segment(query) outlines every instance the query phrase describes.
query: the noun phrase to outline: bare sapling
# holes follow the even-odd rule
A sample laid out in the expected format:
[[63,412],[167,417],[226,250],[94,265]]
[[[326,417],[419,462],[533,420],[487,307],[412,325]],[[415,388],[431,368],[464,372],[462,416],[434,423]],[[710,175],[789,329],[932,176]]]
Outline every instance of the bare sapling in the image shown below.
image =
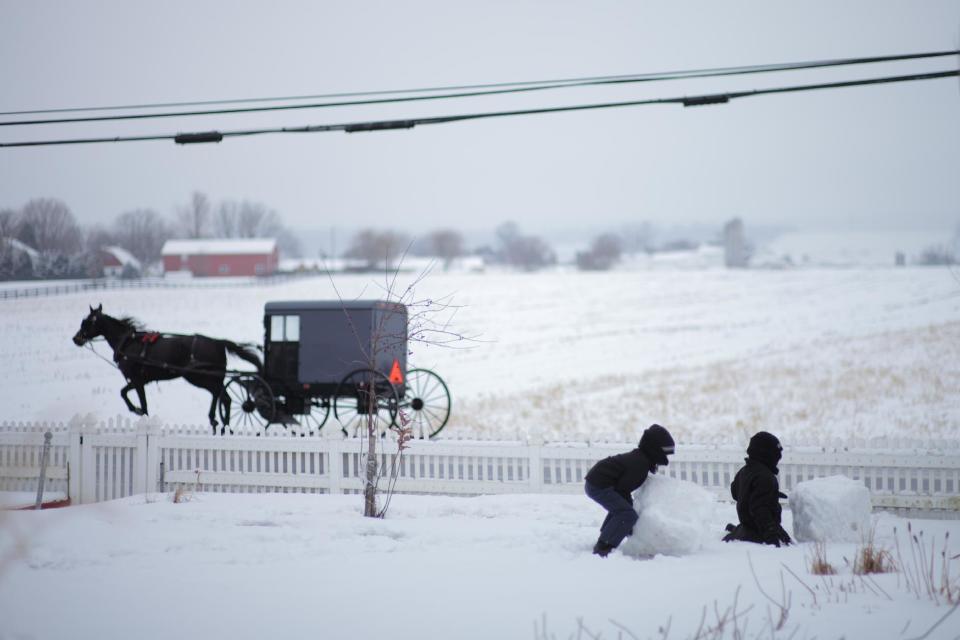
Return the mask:
[[[441,298],[418,297],[417,290],[435,266],[433,262],[416,275],[408,285],[402,287],[398,281],[406,251],[393,269],[385,271],[383,283],[377,283],[384,304],[374,319],[369,342],[362,340],[350,314],[344,311],[361,351],[364,364],[371,373],[370,379],[361,381],[358,391],[358,408],[362,406],[363,419],[360,424],[361,433],[347,434],[361,437],[360,465],[364,478],[364,516],[384,518],[403,468],[402,456],[411,445],[414,435],[410,417],[400,403],[404,390],[403,381],[390,380],[377,369],[383,360],[398,352],[409,357],[417,347],[465,347],[477,339],[451,329],[454,317],[461,307],[453,304],[451,295]],[[391,452],[385,450],[387,432],[392,435]],[[334,282],[334,288],[340,300],[344,300]],[[382,507],[378,504],[381,495],[385,498]],[[383,479],[387,479],[385,488],[380,487]]]

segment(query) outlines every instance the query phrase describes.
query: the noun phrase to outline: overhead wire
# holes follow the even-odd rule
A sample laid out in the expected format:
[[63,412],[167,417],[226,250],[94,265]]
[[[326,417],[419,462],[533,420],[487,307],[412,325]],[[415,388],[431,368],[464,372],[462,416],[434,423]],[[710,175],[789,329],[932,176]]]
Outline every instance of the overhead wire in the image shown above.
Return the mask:
[[0,121],[0,126],[21,126],[205,116],[371,105],[467,98],[590,86],[595,86],[755,74],[943,57],[960,54],[960,50],[772,64],[627,75],[471,85],[384,91],[375,91],[278,98],[249,98],[226,101],[205,101],[65,109],[0,112],[0,116],[112,110],[127,110],[164,107],[285,101],[307,99],[422,93],[445,91],[456,92],[431,95],[409,95],[386,98],[373,98],[332,102],[212,109],[151,113],[119,114]]
[[343,131],[349,133],[413,128],[417,126],[493,118],[618,108],[659,104],[681,104],[686,107],[727,103],[738,98],[819,90],[926,80],[960,76],[960,69],[945,71],[832,82],[688,96],[586,104],[439,116],[394,120],[375,120],[362,122],[237,130],[231,131],[213,131],[143,136],[125,136],[13,142],[9,143],[0,143],[0,147],[26,147],[121,142],[172,140],[179,144],[219,142],[225,138],[280,133],[313,133],[335,131]]
[[718,74],[757,73],[773,71],[908,60],[956,55],[960,50],[847,58],[789,63],[774,63],[688,70],[539,80],[439,86],[408,89],[396,89],[270,97],[151,103],[124,105],[43,109],[0,112],[0,116],[112,110],[122,110],[231,104],[353,97],[447,91],[456,91],[542,85],[577,86],[577,83],[604,82],[626,82],[652,80],[678,79],[690,77],[709,77],[700,74]]

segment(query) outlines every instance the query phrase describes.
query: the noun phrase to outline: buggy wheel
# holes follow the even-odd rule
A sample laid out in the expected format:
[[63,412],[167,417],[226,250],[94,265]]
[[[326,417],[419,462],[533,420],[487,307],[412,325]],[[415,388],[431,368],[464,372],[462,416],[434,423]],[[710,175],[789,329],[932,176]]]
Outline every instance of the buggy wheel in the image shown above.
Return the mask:
[[308,399],[305,408],[307,411],[301,416],[297,417],[300,427],[300,432],[302,436],[305,431],[309,436],[318,435],[329,417],[331,404],[329,398],[312,398]]
[[347,375],[338,385],[333,402],[334,415],[338,421],[345,436],[358,435],[371,426],[382,435],[393,424],[397,414],[399,399],[396,390],[384,373],[369,369],[358,369]]
[[407,371],[405,383],[406,389],[400,404],[399,419],[401,424],[408,425],[423,439],[425,432],[430,439],[439,434],[449,420],[451,405],[450,393],[444,381],[434,372],[426,369],[412,369]]
[[220,394],[219,411],[221,422],[231,433],[250,434],[258,435],[264,432],[275,417],[276,410],[274,397],[270,388],[262,378],[254,374],[241,374],[231,378]]

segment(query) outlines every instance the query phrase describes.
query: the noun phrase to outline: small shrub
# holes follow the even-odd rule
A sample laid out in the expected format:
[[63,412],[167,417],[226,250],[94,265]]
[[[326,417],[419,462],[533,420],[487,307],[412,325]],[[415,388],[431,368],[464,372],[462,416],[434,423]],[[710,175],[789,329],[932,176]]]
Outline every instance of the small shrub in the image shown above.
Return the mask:
[[190,501],[191,495],[189,491],[182,484],[177,486],[171,501],[176,504],[184,503]]
[[882,547],[878,547],[875,542],[875,526],[870,531],[863,543],[857,550],[854,558],[853,569],[854,575],[889,573],[897,571],[897,566],[890,551]]
[[[192,493],[185,488],[183,484],[178,484],[173,496],[172,501],[176,504],[188,502],[192,499]],[[200,490],[200,482],[201,470],[197,469],[193,471],[196,477],[193,486],[193,491],[196,492]]]
[[888,573],[896,571],[896,564],[889,550],[883,548],[879,548],[872,542],[865,544],[858,549],[855,556],[853,568],[854,574],[858,575],[884,573]]
[[810,570],[813,575],[834,575],[838,572],[827,559],[826,554],[826,542],[817,542],[814,546],[812,555],[810,559]]

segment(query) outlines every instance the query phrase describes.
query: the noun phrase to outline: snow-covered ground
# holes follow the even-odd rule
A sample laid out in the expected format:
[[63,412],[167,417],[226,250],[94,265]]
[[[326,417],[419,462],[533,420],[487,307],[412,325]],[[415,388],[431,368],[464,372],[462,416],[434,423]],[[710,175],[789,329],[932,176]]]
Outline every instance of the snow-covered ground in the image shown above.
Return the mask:
[[[736,519],[732,504],[690,506],[680,490],[677,505],[660,513],[693,513],[695,547],[676,545],[686,555],[642,559],[629,554],[665,538],[637,539],[605,560],[589,554],[604,512],[583,496],[523,495],[475,497],[395,496],[386,520],[364,519],[359,495],[196,495],[176,505],[169,495],[140,496],[109,502],[47,511],[0,512],[0,638],[262,638],[266,636],[341,638],[689,638],[735,609],[741,615],[725,622],[726,637],[831,638],[918,638],[952,609],[912,590],[908,578],[919,569],[910,552],[906,521],[884,513],[876,516],[876,541],[904,565],[900,572],[863,579],[851,573],[856,543],[829,543],[826,557],[840,573],[823,578],[810,574],[811,543],[780,549],[719,541],[725,523]],[[960,283],[947,268],[789,270],[651,269],[593,273],[433,273],[417,287],[417,298],[451,296],[459,306],[452,328],[476,339],[454,349],[413,344],[412,364],[435,369],[447,380],[454,398],[454,415],[444,435],[557,440],[634,439],[649,422],[665,423],[680,440],[743,443],[758,428],[770,429],[784,440],[885,436],[960,438]],[[103,303],[106,313],[136,316],[153,329],[261,342],[263,304],[269,300],[335,298],[334,284],[322,276],[275,285],[234,288],[123,290],[0,302],[0,420],[65,420],[78,413],[123,414],[120,375],[106,362],[69,342],[90,304]],[[150,413],[167,422],[203,422],[210,397],[183,382],[149,386]],[[926,545],[960,537],[959,521],[913,521]],[[370,275],[337,275],[335,286],[347,298],[381,295]],[[960,633],[959,611],[925,637],[955,639]],[[782,613],[767,597],[790,606],[782,629],[771,633]]]
[[757,247],[753,260],[753,264],[775,263],[788,258],[793,265],[852,266],[892,266],[898,253],[902,254],[907,263],[917,263],[925,250],[939,246],[955,253],[960,247],[956,244],[960,238],[956,233],[928,231],[902,231],[894,232],[873,230],[856,232],[848,231],[843,233],[829,232],[797,231],[784,233]]
[[[735,623],[728,619],[724,637],[763,638],[916,638],[951,610],[909,590],[904,572],[859,579],[851,570],[856,544],[827,544],[827,559],[840,573],[823,578],[810,574],[811,544],[779,549],[750,544],[719,542],[724,523],[735,517],[732,505],[719,506],[704,548],[681,557],[634,558],[618,551],[604,560],[589,554],[604,512],[584,496],[491,496],[472,498],[396,496],[385,521],[361,517],[361,496],[255,495],[194,494],[188,502],[175,504],[167,494],[40,512],[0,512],[0,639],[70,639],[271,638],[589,638],[691,638],[701,623],[711,628],[730,606],[743,615]],[[877,542],[897,555],[892,532],[897,529],[906,567],[915,568],[906,539],[907,521],[883,513],[878,517]],[[913,532],[922,529],[925,543],[935,540],[938,553],[949,531],[953,554],[960,531],[958,521],[914,521]],[[951,640],[960,633],[960,611],[926,637]],[[761,594],[761,589],[774,600],[791,603],[782,630],[770,633],[781,611]],[[580,622],[593,635],[577,634]]]
[[[757,428],[771,429],[785,440],[886,436],[953,438],[960,435],[960,282],[949,269],[911,267],[769,271],[719,269],[620,271],[594,274],[560,270],[542,273],[432,274],[417,286],[418,298],[450,296],[462,307],[454,318],[453,329],[476,338],[453,349],[414,344],[411,364],[434,369],[448,382],[453,398],[453,417],[444,435],[470,437],[572,439],[634,439],[640,426],[659,421],[685,441],[721,439],[743,442]],[[323,275],[276,285],[235,288],[120,290],[0,302],[0,408],[0,420],[66,420],[77,413],[95,413],[104,418],[127,412],[118,394],[123,381],[109,363],[70,342],[90,304],[102,303],[107,314],[136,316],[153,330],[204,334],[262,343],[264,302],[281,299],[330,299],[336,297],[332,281]],[[178,380],[147,387],[150,413],[168,422],[203,423],[210,398],[206,393]],[[378,278],[368,275],[337,275],[334,282],[344,297],[379,297]],[[102,342],[96,350],[109,361],[110,353]]]

